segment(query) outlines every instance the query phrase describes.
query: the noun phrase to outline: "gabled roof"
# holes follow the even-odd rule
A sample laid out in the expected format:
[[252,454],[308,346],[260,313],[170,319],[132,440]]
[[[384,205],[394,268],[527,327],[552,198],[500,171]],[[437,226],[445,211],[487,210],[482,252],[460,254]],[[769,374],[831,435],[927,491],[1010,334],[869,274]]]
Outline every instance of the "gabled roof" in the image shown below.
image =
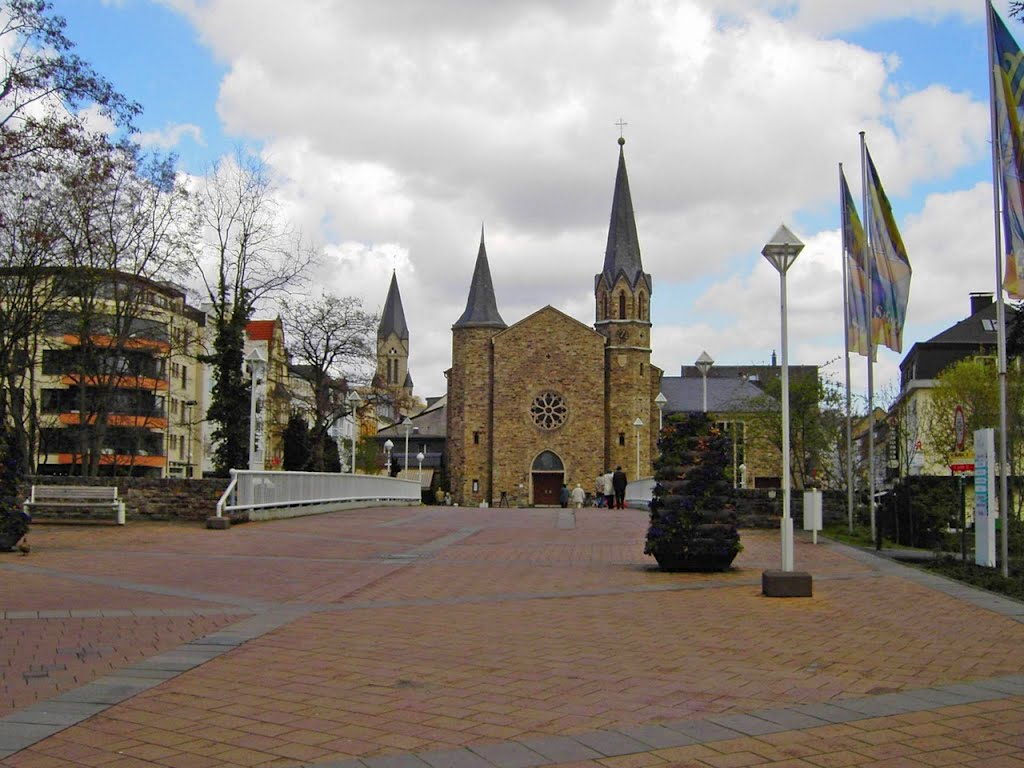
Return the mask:
[[410,337],[405,317],[395,271],[393,271],[392,277],[386,300],[381,314],[381,318],[377,334],[378,339],[384,339],[394,333],[399,339],[406,340]]
[[484,241],[482,228],[478,254],[471,283],[465,311],[452,327],[456,328],[477,327],[486,327],[507,328],[498,311]]
[[652,286],[650,275],[643,271],[641,256],[623,149],[625,139],[619,138],[620,149],[603,270],[597,277],[598,282],[603,278],[609,286],[613,286],[620,276],[624,276],[631,287],[635,288],[641,280],[645,281],[649,292]]
[[[752,383],[741,377],[726,379],[707,377],[707,399],[708,411],[714,413],[747,412],[765,409],[772,400],[765,395],[764,391]],[[703,411],[703,379],[699,376],[695,378],[663,376],[661,380],[661,391],[667,399],[664,409],[664,413],[691,412]]]
[[997,341],[997,332],[995,323],[997,316],[997,305],[993,303],[973,314],[936,335],[923,343],[949,343],[966,344],[974,348],[985,345],[994,345]]
[[246,325],[246,334],[249,339],[253,341],[270,341],[273,337],[275,326],[280,320],[250,320]]
[[533,312],[497,334],[495,338],[521,326],[528,323],[541,314],[554,313],[562,319],[569,321],[573,324],[586,331],[591,335],[600,339],[603,344],[606,338],[592,327],[583,323],[560,310],[550,305],[545,306]]

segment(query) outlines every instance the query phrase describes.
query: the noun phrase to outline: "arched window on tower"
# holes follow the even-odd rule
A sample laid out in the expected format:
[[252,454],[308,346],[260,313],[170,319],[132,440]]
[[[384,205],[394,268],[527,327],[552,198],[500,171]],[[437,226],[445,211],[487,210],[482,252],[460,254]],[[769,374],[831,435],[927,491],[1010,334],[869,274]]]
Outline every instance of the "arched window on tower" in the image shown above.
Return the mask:
[[641,292],[638,297],[638,319],[642,320],[645,319],[645,300],[644,296]]
[[610,313],[609,300],[609,296],[606,292],[602,296],[602,300],[603,310],[601,319],[605,320],[609,319]]
[[624,292],[620,292],[619,297],[619,319],[626,319],[626,297]]

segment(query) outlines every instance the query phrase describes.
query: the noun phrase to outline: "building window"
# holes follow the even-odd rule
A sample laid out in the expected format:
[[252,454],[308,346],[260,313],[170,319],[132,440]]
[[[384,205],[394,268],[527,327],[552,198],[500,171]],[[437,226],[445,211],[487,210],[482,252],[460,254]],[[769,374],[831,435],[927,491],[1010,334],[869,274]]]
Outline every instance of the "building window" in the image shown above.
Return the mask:
[[626,319],[626,297],[624,292],[619,293],[619,319]]
[[473,434],[473,442],[475,445],[479,445],[480,439],[480,434],[478,431],[474,431]]
[[472,482],[472,492],[474,493],[478,493],[479,491],[479,482],[476,478]]
[[562,426],[567,416],[568,410],[561,395],[550,391],[543,393],[535,398],[530,408],[530,414],[536,426],[546,430],[553,430]]
[[618,442],[619,446],[625,446],[625,433],[621,431],[618,435]]
[[644,363],[640,363],[639,365],[640,371],[640,376],[643,377],[645,373],[645,367]]
[[638,319],[644,320],[645,308],[645,303],[644,296],[641,292],[638,297]]

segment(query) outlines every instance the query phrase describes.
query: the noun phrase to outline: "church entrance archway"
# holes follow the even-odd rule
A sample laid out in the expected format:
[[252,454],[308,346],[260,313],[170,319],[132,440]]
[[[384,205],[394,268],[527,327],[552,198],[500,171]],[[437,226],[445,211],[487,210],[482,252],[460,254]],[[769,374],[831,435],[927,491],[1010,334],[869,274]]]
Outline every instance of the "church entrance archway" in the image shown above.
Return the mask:
[[564,482],[564,466],[558,455],[549,450],[545,450],[536,457],[532,466],[532,504],[537,506],[558,505],[561,487]]

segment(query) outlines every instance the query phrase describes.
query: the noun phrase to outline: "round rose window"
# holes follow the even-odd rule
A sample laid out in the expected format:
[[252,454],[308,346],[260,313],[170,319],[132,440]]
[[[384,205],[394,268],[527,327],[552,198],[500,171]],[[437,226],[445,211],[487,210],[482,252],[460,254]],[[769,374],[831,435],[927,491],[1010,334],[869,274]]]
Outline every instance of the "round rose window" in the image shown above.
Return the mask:
[[546,430],[553,430],[561,427],[567,416],[568,410],[561,396],[553,392],[545,392],[534,399],[530,409],[531,416],[535,424],[539,427]]

